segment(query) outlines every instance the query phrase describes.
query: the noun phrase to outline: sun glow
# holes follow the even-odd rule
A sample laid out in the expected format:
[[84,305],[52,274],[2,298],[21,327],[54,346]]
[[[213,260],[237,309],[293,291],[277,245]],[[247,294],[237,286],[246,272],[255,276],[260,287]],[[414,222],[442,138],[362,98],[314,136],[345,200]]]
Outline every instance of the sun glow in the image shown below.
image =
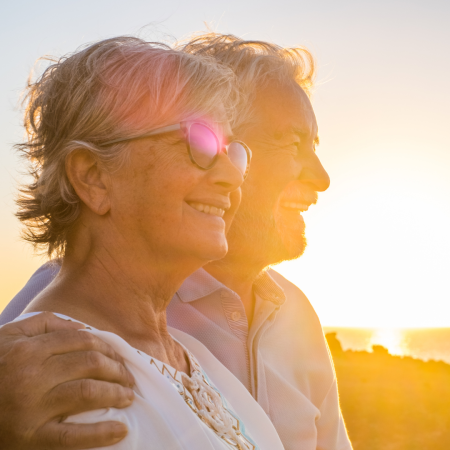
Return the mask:
[[[450,325],[450,287],[447,281],[450,267],[450,193],[447,169],[429,150],[419,158],[415,153],[379,146],[366,148],[351,159],[332,166],[330,191],[320,194],[318,204],[304,214],[308,246],[303,257],[296,261],[282,263],[275,268],[302,289],[311,301],[324,325],[368,327],[433,327]],[[391,340],[391,348],[395,347]]]
[[374,345],[380,345],[384,347],[388,350],[390,354],[395,355],[401,355],[405,354],[406,349],[404,343],[404,336],[400,329],[386,328],[380,328],[375,331],[370,340],[369,345],[371,347]]

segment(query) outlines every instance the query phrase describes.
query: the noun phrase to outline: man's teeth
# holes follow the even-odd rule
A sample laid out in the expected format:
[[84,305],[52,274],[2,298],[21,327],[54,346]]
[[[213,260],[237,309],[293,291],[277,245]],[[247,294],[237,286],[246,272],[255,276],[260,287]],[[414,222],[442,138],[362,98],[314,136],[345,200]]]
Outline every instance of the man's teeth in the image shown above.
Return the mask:
[[292,209],[301,211],[305,211],[308,210],[308,205],[300,203],[290,202],[282,202],[281,205],[282,207]]
[[212,215],[220,217],[223,217],[225,213],[225,209],[219,208],[214,206],[198,203],[189,203],[191,207],[201,212]]

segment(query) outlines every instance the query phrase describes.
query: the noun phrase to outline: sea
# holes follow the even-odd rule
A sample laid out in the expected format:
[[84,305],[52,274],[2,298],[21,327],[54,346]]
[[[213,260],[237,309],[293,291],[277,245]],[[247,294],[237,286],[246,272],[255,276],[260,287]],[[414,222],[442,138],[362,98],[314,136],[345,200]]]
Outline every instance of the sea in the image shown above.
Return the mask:
[[336,327],[324,327],[324,333],[335,332],[344,350],[360,350],[371,351],[373,345],[381,345],[387,349],[391,355],[409,356],[427,361],[430,360],[440,360],[450,364],[450,328],[358,328]]

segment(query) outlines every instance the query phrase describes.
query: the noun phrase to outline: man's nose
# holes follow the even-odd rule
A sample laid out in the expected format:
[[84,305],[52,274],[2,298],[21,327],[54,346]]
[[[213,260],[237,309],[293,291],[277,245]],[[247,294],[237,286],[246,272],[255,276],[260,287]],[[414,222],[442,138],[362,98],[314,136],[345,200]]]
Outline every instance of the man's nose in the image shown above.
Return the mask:
[[242,184],[244,180],[243,175],[239,169],[232,163],[227,154],[221,152],[218,156],[217,161],[213,168],[208,171],[210,180],[214,184],[219,185],[225,188],[229,192],[233,191],[239,188]]
[[302,170],[299,178],[302,182],[307,183],[317,192],[321,192],[325,191],[329,188],[330,184],[330,178],[327,172],[323,166],[317,155],[314,152],[307,163]]

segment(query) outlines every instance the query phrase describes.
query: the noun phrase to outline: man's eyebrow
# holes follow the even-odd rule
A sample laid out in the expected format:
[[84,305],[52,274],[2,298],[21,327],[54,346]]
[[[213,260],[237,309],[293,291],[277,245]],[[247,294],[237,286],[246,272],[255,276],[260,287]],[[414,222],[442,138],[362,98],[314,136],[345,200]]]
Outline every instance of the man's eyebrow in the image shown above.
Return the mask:
[[[304,138],[308,137],[308,133],[303,130],[299,129],[293,129],[293,132],[302,138]],[[316,145],[314,146],[318,146],[320,142],[319,137],[317,134],[316,136],[313,141],[313,143]]]

